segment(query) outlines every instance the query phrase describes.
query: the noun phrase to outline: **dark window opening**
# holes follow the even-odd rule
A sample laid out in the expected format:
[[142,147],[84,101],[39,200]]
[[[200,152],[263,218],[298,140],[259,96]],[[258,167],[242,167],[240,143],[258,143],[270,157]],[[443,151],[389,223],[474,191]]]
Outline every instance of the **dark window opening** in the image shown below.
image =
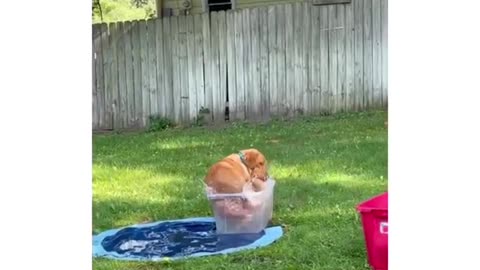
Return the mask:
[[232,1],[220,0],[207,0],[208,2],[207,1],[208,8],[210,12],[215,11],[219,11],[224,10],[224,11],[232,9]]

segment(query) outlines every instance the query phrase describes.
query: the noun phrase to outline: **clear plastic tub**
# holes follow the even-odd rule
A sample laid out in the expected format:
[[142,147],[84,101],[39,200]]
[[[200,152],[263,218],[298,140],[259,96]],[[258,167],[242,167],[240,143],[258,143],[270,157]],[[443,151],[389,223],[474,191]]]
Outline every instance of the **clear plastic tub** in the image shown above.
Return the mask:
[[253,191],[247,183],[242,193],[226,194],[214,193],[213,189],[206,188],[207,196],[209,200],[215,217],[217,234],[235,234],[258,233],[265,229],[272,217],[273,205],[273,199],[275,180],[270,178],[266,182],[266,187],[263,191],[257,192]]

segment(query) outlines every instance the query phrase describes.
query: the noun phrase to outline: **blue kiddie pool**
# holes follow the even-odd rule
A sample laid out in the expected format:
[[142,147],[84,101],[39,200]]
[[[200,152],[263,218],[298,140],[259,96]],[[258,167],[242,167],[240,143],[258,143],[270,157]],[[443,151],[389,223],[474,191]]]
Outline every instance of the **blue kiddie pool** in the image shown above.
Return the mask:
[[[267,246],[279,239],[284,234],[281,226],[267,227],[268,220],[272,217],[273,203],[273,191],[275,184],[274,179],[268,179],[267,188],[260,192],[246,192],[235,194],[212,194],[210,190],[206,190],[207,197],[211,204],[215,218],[207,217],[162,221],[144,224],[139,224],[121,228],[109,230],[93,236],[93,256],[127,260],[145,260],[154,261],[167,259],[172,260],[220,254],[224,254]],[[248,208],[238,207],[242,205],[248,205]]]
[[109,230],[93,236],[93,257],[103,257],[112,259],[146,261],[173,260],[220,254],[226,254],[234,252],[262,247],[272,244],[283,235],[283,229],[279,226],[267,228],[259,233],[235,234],[224,234],[220,235],[216,233],[216,226],[214,218],[207,217],[205,218],[193,218],[158,222],[134,225],[122,228]]

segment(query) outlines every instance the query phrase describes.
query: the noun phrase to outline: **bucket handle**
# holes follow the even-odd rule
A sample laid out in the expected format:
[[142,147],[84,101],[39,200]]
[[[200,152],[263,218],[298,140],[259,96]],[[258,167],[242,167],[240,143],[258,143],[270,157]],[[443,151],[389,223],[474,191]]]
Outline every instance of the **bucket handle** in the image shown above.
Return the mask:
[[388,222],[380,222],[380,234],[387,234],[388,236]]

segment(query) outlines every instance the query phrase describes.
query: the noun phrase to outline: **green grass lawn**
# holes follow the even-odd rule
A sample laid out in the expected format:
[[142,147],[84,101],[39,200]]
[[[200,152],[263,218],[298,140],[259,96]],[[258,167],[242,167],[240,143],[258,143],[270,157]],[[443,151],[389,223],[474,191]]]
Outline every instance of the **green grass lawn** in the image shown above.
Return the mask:
[[277,181],[274,202],[274,223],[285,225],[285,235],[277,242],[264,248],[221,256],[204,257],[177,262],[146,263],[124,262],[102,259],[93,259],[94,269],[288,269],[368,269],[361,224],[354,207],[363,200],[387,190],[387,130],[384,125],[387,113],[381,112],[362,113],[301,119],[289,122],[275,121],[261,125],[232,124],[222,128],[199,127],[187,129],[174,129],[153,133],[93,135],[93,225],[94,233],[113,228],[142,222],[213,215],[203,192],[201,181],[210,165],[227,155],[246,148],[255,147],[265,154],[270,164],[270,173]]

